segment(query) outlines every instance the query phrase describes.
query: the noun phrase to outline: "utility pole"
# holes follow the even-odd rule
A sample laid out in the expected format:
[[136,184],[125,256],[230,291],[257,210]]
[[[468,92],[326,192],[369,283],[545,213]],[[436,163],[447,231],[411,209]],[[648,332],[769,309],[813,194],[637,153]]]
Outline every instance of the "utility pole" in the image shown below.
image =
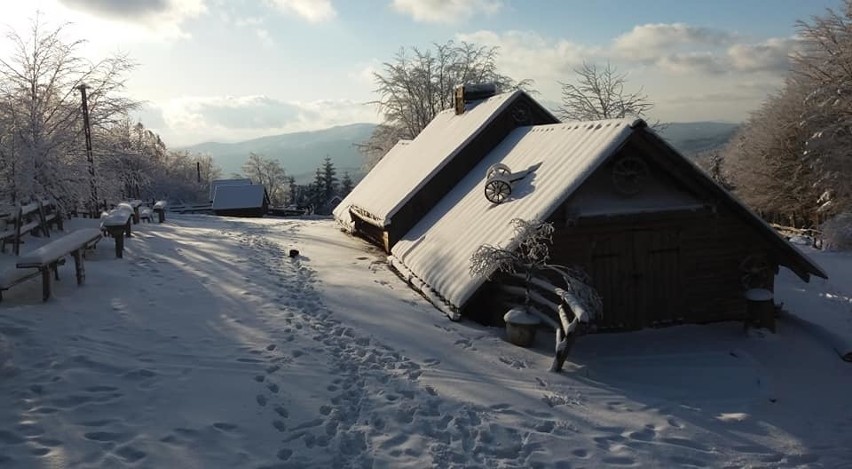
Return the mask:
[[93,156],[90,124],[86,90],[88,86],[84,83],[77,87],[81,93],[82,103],[83,123],[86,147],[86,154],[89,167],[90,183],[90,214],[93,218],[97,215],[98,207],[98,197],[96,183],[95,166]]

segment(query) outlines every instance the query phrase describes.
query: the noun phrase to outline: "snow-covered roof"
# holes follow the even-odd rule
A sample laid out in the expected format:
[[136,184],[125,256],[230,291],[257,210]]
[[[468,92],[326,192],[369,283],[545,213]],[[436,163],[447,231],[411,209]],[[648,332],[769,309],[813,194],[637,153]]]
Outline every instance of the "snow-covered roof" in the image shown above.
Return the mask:
[[[347,196],[333,210],[333,217],[350,232],[353,228],[353,221],[350,214],[350,207],[359,212],[363,218],[369,219],[370,213],[361,207],[380,196],[381,190],[390,182],[380,180],[384,175],[391,174],[390,170],[384,170],[385,166],[399,167],[404,163],[395,161],[406,159],[405,150],[412,141],[403,139],[399,141],[391,149]],[[380,221],[373,221],[379,224]]]
[[251,185],[252,183],[251,179],[247,178],[237,178],[233,179],[224,179],[216,180],[212,181],[210,187],[209,200],[212,201],[214,200],[215,194],[218,187],[223,186],[247,185]]
[[[462,307],[485,280],[473,276],[469,274],[470,257],[479,246],[485,244],[507,247],[514,235],[510,221],[515,218],[530,220],[544,220],[581,185],[592,172],[624,143],[631,133],[634,119],[543,125],[515,129],[393,247],[391,254],[421,280],[456,308]],[[484,194],[487,168],[497,163],[506,164],[513,173],[531,170],[524,178],[514,182],[510,199],[496,205],[488,201]]]
[[220,210],[225,210],[251,208],[257,208],[263,205],[265,192],[264,185],[222,185],[217,188],[213,198],[212,207],[213,211]]
[[467,104],[464,113],[457,115],[453,109],[444,110],[437,115],[406,148],[402,154],[372,169],[353,191],[357,197],[349,197],[340,205],[357,207],[357,211],[368,221],[382,227],[391,224],[393,215],[415,194],[469,142],[478,135],[480,131],[524,92],[517,90]]

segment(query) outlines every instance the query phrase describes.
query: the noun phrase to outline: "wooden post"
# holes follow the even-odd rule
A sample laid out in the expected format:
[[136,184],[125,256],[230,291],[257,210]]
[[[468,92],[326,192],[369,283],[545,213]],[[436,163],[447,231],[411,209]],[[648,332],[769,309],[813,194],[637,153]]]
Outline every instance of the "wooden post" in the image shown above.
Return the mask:
[[126,228],[125,226],[110,226],[106,228],[109,234],[109,235],[113,237],[115,241],[115,250],[116,258],[123,258],[124,239]]
[[131,220],[129,219],[126,225],[125,232],[126,237],[130,238],[131,236],[132,238],[131,229]]
[[41,268],[43,288],[43,301],[47,301],[50,297],[51,293],[51,274],[49,266],[45,266]]
[[75,270],[77,282],[78,285],[82,285],[84,283],[85,277],[84,258],[83,254],[85,250],[85,246],[83,248],[73,251],[72,254],[75,264]]

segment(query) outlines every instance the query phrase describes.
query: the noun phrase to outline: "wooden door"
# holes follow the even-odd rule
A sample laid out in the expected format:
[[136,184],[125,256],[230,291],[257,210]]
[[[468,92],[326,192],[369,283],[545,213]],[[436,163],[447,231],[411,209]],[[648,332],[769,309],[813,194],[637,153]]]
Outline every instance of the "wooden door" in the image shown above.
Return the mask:
[[603,301],[604,311],[600,326],[607,329],[637,329],[660,323],[677,322],[682,316],[682,299],[679,231],[671,228],[659,229],[627,230],[597,235],[591,240],[592,250],[589,266],[589,273],[595,286]]
[[680,238],[678,230],[666,229],[667,230],[633,231],[634,288],[636,305],[635,310],[636,314],[635,321],[640,327],[676,322],[683,317],[680,260]]

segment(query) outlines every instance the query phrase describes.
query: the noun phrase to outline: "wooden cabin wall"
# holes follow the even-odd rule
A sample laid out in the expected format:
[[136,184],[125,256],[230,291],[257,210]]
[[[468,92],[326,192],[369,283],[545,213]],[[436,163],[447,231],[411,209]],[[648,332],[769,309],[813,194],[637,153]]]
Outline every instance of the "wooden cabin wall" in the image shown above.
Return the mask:
[[741,263],[749,254],[766,253],[767,248],[753,228],[725,210],[715,213],[709,210],[649,213],[581,219],[569,225],[564,208],[551,219],[556,228],[551,249],[551,263],[581,266],[589,273],[604,302],[604,313],[598,324],[599,329],[633,329],[675,323],[699,323],[743,318],[746,306],[742,281]]
[[[501,113],[481,132],[470,142],[432,178],[403,206],[393,216],[392,222],[388,229],[388,246],[392,248],[395,243],[403,236],[431,209],[447,194],[492,150],[505,139],[508,134],[517,127],[524,126],[557,123],[551,115],[546,113],[526,95],[521,95]],[[517,109],[525,110],[518,114]],[[412,159],[418,155],[410,155]]]
[[354,225],[353,230],[353,234],[363,238],[369,242],[382,248],[386,253],[390,253],[390,247],[388,244],[387,232],[382,229],[362,220],[355,215],[352,215]]

